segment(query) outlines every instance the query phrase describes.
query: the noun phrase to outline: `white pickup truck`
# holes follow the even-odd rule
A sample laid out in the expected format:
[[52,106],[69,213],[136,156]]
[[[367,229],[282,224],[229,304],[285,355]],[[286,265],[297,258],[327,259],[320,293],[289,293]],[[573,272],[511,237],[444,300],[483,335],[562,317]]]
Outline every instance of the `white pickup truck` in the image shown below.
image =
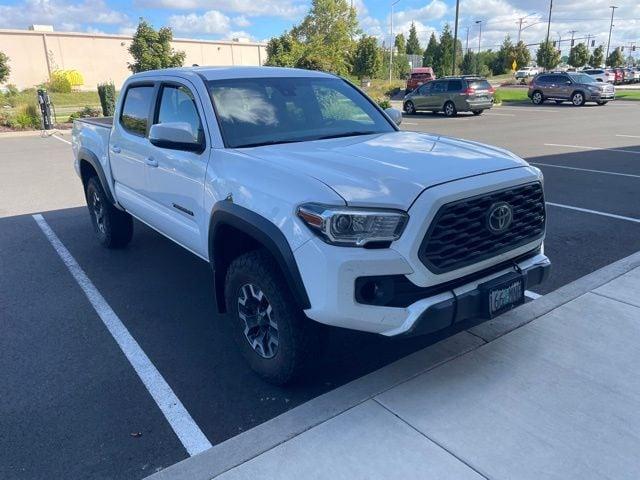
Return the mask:
[[430,333],[468,319],[489,319],[524,302],[526,289],[545,280],[551,264],[544,254],[545,206],[541,171],[503,149],[442,136],[398,130],[402,115],[395,109],[382,110],[354,85],[334,75],[303,70],[274,68],[215,68],[195,67],[146,72],[131,76],[124,84],[113,119],[77,120],[72,131],[75,168],[83,183],[90,214],[99,241],[108,248],[123,248],[131,239],[136,218],[212,265],[215,297],[220,314],[226,312],[240,349],[252,368],[269,381],[282,384],[298,376],[315,353],[321,332],[317,323],[394,336]]

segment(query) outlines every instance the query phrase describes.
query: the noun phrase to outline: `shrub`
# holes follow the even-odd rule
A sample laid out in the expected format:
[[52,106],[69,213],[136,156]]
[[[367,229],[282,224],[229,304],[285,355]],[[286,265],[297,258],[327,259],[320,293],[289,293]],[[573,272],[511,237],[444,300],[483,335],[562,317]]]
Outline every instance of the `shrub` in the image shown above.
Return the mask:
[[19,107],[13,117],[13,125],[8,125],[13,128],[28,129],[41,129],[41,122],[38,107],[34,104],[27,104]]
[[380,108],[385,109],[390,108],[391,106],[391,104],[389,100],[385,98],[384,99],[380,99],[376,100],[376,102]]
[[70,81],[66,76],[57,74],[54,72],[51,77],[50,81],[44,84],[44,86],[48,91],[56,93],[70,93],[72,90],[72,85]]
[[116,93],[115,86],[112,82],[100,84],[97,87],[103,114],[105,116],[113,116],[115,109],[115,105]]
[[79,118],[84,118],[99,117],[101,114],[100,110],[96,108],[88,106],[83,107],[85,108],[73,113],[69,117],[69,121],[75,120]]

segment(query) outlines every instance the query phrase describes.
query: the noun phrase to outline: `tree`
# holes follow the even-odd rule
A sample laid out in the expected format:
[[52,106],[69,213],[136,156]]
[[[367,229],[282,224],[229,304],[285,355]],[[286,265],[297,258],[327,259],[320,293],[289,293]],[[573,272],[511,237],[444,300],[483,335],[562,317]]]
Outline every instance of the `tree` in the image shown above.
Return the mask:
[[435,62],[434,70],[437,78],[438,77],[449,75],[452,73],[453,51],[453,37],[449,25],[445,24],[442,32],[440,36],[440,41]]
[[615,67],[622,66],[625,62],[624,56],[619,46],[614,51],[610,53],[609,57],[607,58],[606,65],[611,67]]
[[[524,67],[528,65],[531,61],[531,55],[529,49],[525,43],[521,39],[516,45],[514,49],[515,59],[518,68]],[[511,65],[508,67],[511,68]]]
[[436,58],[438,54],[439,44],[436,38],[435,33],[432,33],[429,40],[428,45],[424,51],[423,56],[423,63],[422,61],[424,67],[434,67],[436,62]]
[[495,62],[491,66],[492,72],[496,75],[500,75],[505,73],[512,68],[511,66],[516,56],[515,53],[515,48],[511,40],[509,35],[506,35],[502,43],[500,48],[496,54]]
[[299,60],[302,54],[302,46],[288,31],[280,36],[271,38],[267,44],[266,50],[267,52],[267,61],[264,63],[269,66],[273,66],[294,67]]
[[555,68],[560,62],[560,53],[554,46],[552,41],[545,41],[540,43],[536,56],[537,64],[547,70]]
[[134,36],[133,40],[128,50],[135,62],[128,64],[129,69],[134,73],[150,70],[183,66],[186,54],[181,51],[177,52],[172,48],[170,43],[173,37],[170,27],[162,27],[157,31],[148,23],[141,18]]
[[603,45],[601,45],[594,49],[594,50],[591,56],[590,55],[589,64],[593,67],[600,67],[604,62],[604,49]]
[[468,50],[463,57],[462,62],[460,68],[462,75],[471,75],[476,73],[477,62],[476,55],[472,50]]
[[590,55],[588,49],[584,43],[579,43],[570,49],[570,53],[568,59],[568,64],[574,67],[579,68],[584,66],[588,63]]
[[367,78],[372,78],[380,68],[382,57],[382,55],[377,43],[377,39],[372,36],[363,36],[359,41],[355,52],[353,66],[353,74],[360,79]]
[[405,54],[406,52],[406,41],[404,35],[400,33],[396,35],[395,40],[395,48],[398,54]]
[[8,64],[10,59],[7,55],[0,51],[0,83],[2,83],[9,79],[9,75],[11,70]]
[[420,55],[422,52],[415,25],[412,21],[409,33],[409,35],[406,46],[406,53],[410,55]]

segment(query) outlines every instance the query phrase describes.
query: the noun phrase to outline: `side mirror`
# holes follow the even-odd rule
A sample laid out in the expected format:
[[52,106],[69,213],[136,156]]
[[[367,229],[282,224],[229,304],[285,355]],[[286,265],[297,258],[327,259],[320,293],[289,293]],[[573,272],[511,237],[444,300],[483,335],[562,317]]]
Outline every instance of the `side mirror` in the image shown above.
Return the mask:
[[385,108],[385,113],[389,116],[394,123],[399,126],[402,122],[403,116],[402,117],[402,112],[394,108],[387,108],[386,110]]
[[567,85],[571,85],[573,83],[569,80],[568,80],[564,83]]
[[202,152],[204,146],[202,141],[198,140],[198,133],[193,132],[190,124],[186,122],[169,122],[152,125],[149,132],[149,140],[153,145],[162,148],[198,152]]

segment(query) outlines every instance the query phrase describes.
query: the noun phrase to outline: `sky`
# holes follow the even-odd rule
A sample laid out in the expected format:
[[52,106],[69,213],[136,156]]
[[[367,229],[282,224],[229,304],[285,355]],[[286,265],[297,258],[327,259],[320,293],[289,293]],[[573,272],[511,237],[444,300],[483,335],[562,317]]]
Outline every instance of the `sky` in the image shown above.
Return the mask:
[[[169,25],[178,38],[227,39],[241,37],[256,41],[264,41],[287,30],[302,19],[309,8],[310,0],[15,0],[0,0],[0,28],[24,29],[33,24],[52,24],[57,31],[132,34],[139,18],[144,17],[156,27]],[[526,43],[533,44],[545,38],[549,5],[548,0],[460,0],[459,36],[465,48],[468,42],[470,48],[477,49],[481,39],[481,49],[496,48],[508,33],[515,41],[518,36],[518,19],[523,17],[521,36]],[[567,54],[572,33],[578,41],[591,34],[597,45],[607,43],[611,13],[610,0],[554,0],[550,35],[554,40],[563,39],[561,45]],[[440,32],[445,23],[452,25],[455,15],[455,0],[399,0],[393,10],[394,33],[404,32],[407,36],[411,21],[415,24],[424,48],[432,31]],[[616,6],[611,48],[636,42],[638,46],[635,56],[640,57],[640,0],[615,0]],[[356,8],[362,31],[388,42],[390,35],[390,1],[372,0],[349,0]],[[480,27],[475,21],[482,21],[482,35],[479,39]]]

